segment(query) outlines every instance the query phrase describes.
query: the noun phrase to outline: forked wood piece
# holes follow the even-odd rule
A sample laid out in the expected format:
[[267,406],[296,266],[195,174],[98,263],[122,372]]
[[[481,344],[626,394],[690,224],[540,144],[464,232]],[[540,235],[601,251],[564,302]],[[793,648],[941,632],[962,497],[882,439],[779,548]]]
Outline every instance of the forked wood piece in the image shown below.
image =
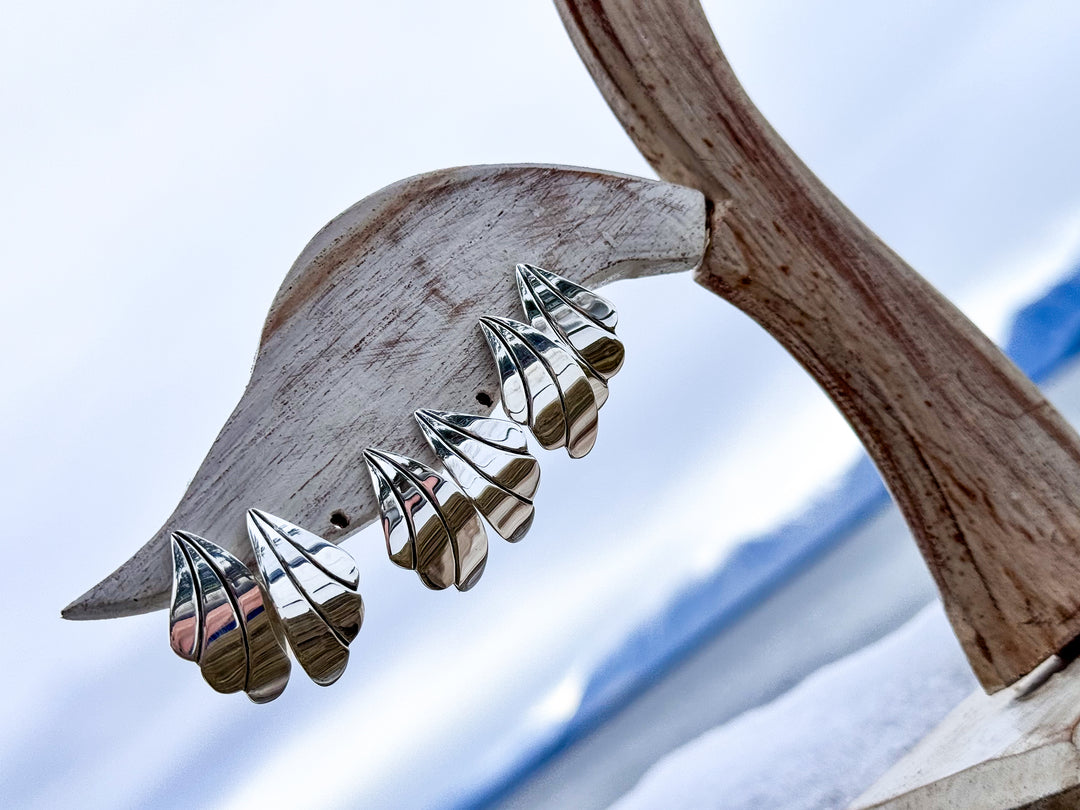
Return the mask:
[[387,447],[403,455],[434,461],[413,421],[416,407],[482,413],[499,395],[496,375],[477,325],[480,315],[517,315],[519,306],[513,272],[515,262],[535,262],[593,288],[618,279],[690,270],[699,264],[706,245],[706,208],[701,192],[669,184],[591,170],[525,165],[498,165],[450,169],[403,180],[366,198],[336,218],[314,237],[290,270],[269,311],[250,382],[173,514],[136,555],[62,612],[70,619],[110,618],[165,607],[170,586],[169,531],[181,528],[209,537],[250,563],[252,556],[244,525],[245,510],[257,506],[336,542],[377,518],[377,503],[360,453],[367,446]]
[[850,806],[850,810],[923,810],[927,808],[978,808],[982,810],[1011,810],[1025,808],[1044,810],[1074,810],[1080,803],[1080,662],[1074,662],[1024,699],[1017,699],[1018,689],[1004,690],[989,696],[977,691],[951,712],[945,720]]
[[941,592],[950,621],[982,686],[991,692],[1013,682],[1080,634],[1080,438],[1040,393],[984,335],[841,204],[790,150],[748,99],[723,55],[700,7],[694,0],[643,3],[636,0],[555,0],[572,40],[603,94],[633,140],[664,179],[702,189],[713,205],[712,244],[696,280],[749,314],[784,345],[816,379],[854,427],[877,464],[905,516]]

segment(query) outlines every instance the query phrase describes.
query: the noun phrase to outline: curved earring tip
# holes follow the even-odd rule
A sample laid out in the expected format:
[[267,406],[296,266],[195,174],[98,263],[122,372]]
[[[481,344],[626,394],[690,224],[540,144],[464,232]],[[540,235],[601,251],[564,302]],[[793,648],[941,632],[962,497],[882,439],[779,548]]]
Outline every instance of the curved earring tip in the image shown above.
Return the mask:
[[480,579],[486,567],[487,558],[485,553],[485,556],[463,581],[455,584],[455,586],[459,592],[465,592],[472,589]]
[[509,542],[516,543],[522,540],[531,528],[535,515],[535,511],[530,509],[528,515],[518,527],[514,531],[511,535],[504,538]]
[[577,459],[582,458],[589,454],[594,447],[597,436],[597,432],[594,428],[590,433],[582,435],[577,442],[567,445],[566,449],[570,458]]

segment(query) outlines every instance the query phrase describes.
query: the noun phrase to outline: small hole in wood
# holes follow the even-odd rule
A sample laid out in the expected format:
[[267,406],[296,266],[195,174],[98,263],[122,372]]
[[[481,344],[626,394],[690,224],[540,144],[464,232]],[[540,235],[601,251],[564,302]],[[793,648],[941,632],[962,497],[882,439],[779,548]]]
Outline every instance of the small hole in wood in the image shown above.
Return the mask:
[[338,528],[345,528],[349,526],[350,522],[348,518],[342,510],[335,510],[330,517],[330,523]]
[[476,399],[482,406],[489,407],[493,405],[493,400],[490,395],[485,392],[481,391],[476,395]]

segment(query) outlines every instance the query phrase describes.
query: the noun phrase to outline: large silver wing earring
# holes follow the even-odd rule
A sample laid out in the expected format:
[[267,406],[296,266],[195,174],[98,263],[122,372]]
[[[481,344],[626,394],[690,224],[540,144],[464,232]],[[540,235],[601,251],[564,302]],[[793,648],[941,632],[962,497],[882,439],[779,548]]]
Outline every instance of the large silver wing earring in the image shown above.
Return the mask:
[[597,433],[597,402],[589,378],[570,350],[531,326],[504,318],[482,317],[479,324],[495,360],[500,379],[502,403],[508,416],[520,424],[527,424],[540,445],[546,449],[565,447],[572,458],[583,457],[593,448]]
[[281,621],[285,636],[298,662],[315,683],[325,686],[334,683],[343,674],[349,659],[349,646],[360,630],[364,613],[364,603],[358,591],[359,572],[351,555],[314,534],[280,518],[255,509],[247,511],[247,528],[260,573]]
[[539,483],[540,471],[538,462],[528,451],[525,433],[520,427],[507,420],[425,409],[415,411],[415,417],[427,442],[443,465],[480,512],[501,536],[512,543],[523,538],[534,520],[533,498]]
[[390,559],[399,566],[416,571],[424,584],[433,589],[443,589],[453,585],[463,592],[478,582],[486,564],[488,549],[487,536],[475,507],[454,483],[420,462],[379,449],[367,448],[364,454],[380,504],[384,534]]
[[189,532],[177,531],[172,534],[173,586],[170,614],[170,642],[174,651],[184,659],[197,662],[204,678],[215,691],[230,693],[243,690],[255,703],[269,702],[281,694],[288,682],[291,667],[264,590],[244,564],[216,544]]
[[570,347],[581,362],[593,386],[598,407],[608,400],[607,381],[621,369],[625,354],[623,344],[616,338],[614,330],[618,319],[616,310],[610,302],[593,292],[549,271],[533,265],[520,263],[514,268],[519,294],[525,315],[531,326]]

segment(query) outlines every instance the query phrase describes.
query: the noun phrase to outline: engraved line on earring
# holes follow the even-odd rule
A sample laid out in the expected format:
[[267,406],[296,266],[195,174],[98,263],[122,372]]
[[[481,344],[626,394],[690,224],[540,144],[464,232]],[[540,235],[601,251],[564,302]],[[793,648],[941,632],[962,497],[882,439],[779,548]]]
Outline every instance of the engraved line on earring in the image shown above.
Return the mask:
[[507,420],[425,409],[419,409],[414,415],[428,444],[450,474],[495,530],[507,541],[516,542],[522,539],[532,524],[534,513],[532,499],[539,484],[540,470],[537,460],[528,453],[526,437],[522,429]]
[[613,333],[619,319],[617,311],[611,302],[594,292],[552,272],[534,265],[518,264],[517,268],[525,267],[549,286],[562,298],[590,320]]
[[480,577],[486,564],[488,549],[487,536],[476,508],[455,483],[418,461],[376,448],[367,448],[363,454],[380,501],[383,527],[390,559],[400,566],[416,570],[426,587],[439,590],[454,584],[461,592],[470,589]]
[[[615,336],[614,330],[590,312],[578,308],[569,295],[565,296],[560,292],[560,285],[565,289],[570,282],[544,269],[527,264],[516,264],[515,273],[519,294],[526,317],[533,327],[545,332],[545,326],[572,348],[585,367],[605,382],[621,369],[625,353],[623,345]],[[572,284],[578,295],[588,293],[598,309],[601,302],[612,318],[617,320],[614,308],[602,298]]]
[[593,448],[597,433],[597,405],[592,386],[582,367],[570,351],[531,326],[508,319],[487,316],[480,318],[480,326],[495,359],[500,377],[504,409],[515,422],[528,425],[541,446],[549,450],[565,446],[571,458],[581,458]]

